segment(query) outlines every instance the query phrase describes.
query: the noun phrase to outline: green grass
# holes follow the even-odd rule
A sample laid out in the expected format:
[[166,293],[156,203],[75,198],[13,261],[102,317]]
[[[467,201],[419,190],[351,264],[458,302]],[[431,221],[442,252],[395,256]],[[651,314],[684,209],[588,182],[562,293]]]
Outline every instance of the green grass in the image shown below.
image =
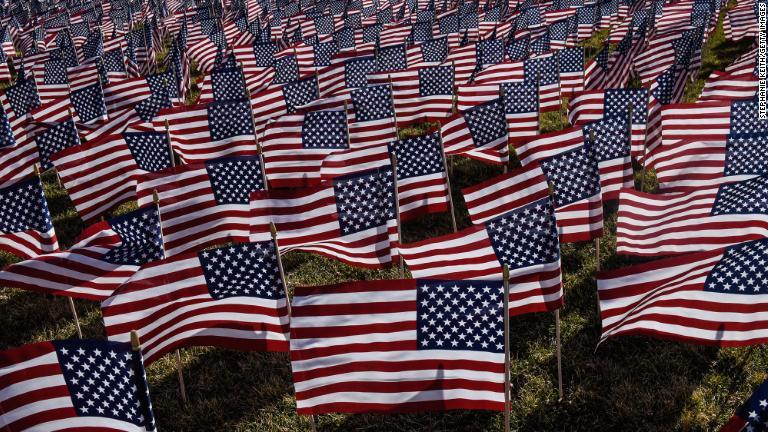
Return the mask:
[[[533,314],[511,319],[512,387],[512,429],[523,431],[601,431],[615,429],[642,431],[712,431],[724,423],[733,411],[766,376],[768,353],[763,346],[739,349],[718,349],[638,337],[622,337],[607,342],[595,351],[600,325],[596,319],[595,252],[593,243],[563,245],[562,257],[566,300],[561,315],[565,399],[558,402],[553,314]],[[297,416],[287,354],[240,352],[209,348],[193,348],[182,351],[186,387],[191,401],[186,407],[180,402],[175,364],[171,356],[154,363],[148,370],[152,398],[160,431],[296,431],[309,429],[308,418]],[[43,340],[75,337],[75,329],[65,298],[4,288],[0,293],[0,349]],[[318,430],[326,431],[503,431],[502,414],[475,410],[404,415],[319,415]],[[355,268],[310,254],[291,252],[283,259],[289,286],[329,284],[344,281],[396,278],[396,270],[373,271]],[[452,183],[460,229],[470,225],[460,189],[500,174],[503,169],[463,158],[451,158]],[[71,245],[84,226],[51,173],[44,175],[45,189],[54,217],[54,224],[64,247]],[[720,69],[748,46],[724,42],[720,27],[702,56],[704,64],[698,80],[689,88],[688,99],[698,94],[709,70]],[[438,213],[403,225],[404,240],[410,242],[451,232],[449,215]],[[616,203],[606,205],[606,234],[601,243],[602,269],[623,267],[639,260],[615,256]],[[97,303],[76,301],[85,337],[105,338]],[[553,131],[568,125],[557,112],[542,117],[542,131]],[[608,33],[604,33],[586,43],[594,54]],[[402,138],[423,132],[428,124],[401,130]],[[646,190],[652,190],[656,181],[652,172],[646,178]],[[117,215],[135,207],[132,202],[116,210]],[[13,260],[1,255],[3,264]]]

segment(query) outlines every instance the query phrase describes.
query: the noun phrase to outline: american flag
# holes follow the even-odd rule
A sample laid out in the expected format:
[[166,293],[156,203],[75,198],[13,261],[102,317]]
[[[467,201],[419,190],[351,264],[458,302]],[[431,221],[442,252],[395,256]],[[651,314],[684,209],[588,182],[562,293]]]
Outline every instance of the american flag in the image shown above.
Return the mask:
[[3,407],[3,414],[0,418],[0,425],[9,431],[20,430],[69,430],[76,429],[113,430],[139,432],[156,430],[141,353],[131,350],[131,344],[82,339],[78,340],[59,340],[34,343],[0,352],[0,402]]
[[266,173],[270,186],[278,188],[314,186],[320,182],[320,167],[326,156],[336,151],[348,149],[351,138],[348,123],[347,112],[336,110],[317,110],[304,113],[283,116],[268,125],[261,142]]
[[[554,188],[555,207],[559,216],[557,220],[562,242],[578,242],[601,236],[603,231],[603,220],[600,171],[594,147],[588,144],[588,136],[582,128],[572,127],[561,131],[540,135],[531,141],[520,143],[514,142],[520,160],[524,165],[534,162],[540,164],[548,180]],[[606,168],[609,172],[616,171],[621,174],[625,170],[622,163]],[[611,148],[609,143],[603,147]]]
[[731,74],[719,71],[713,71],[708,78],[700,95],[698,101],[704,102],[709,101],[743,99],[753,98],[757,94],[758,86],[758,79],[753,73],[739,74]]
[[569,120],[571,124],[578,126],[604,119],[626,122],[630,115],[630,105],[631,109],[632,139],[631,137],[632,156],[639,160],[643,159],[648,126],[649,94],[647,89],[636,89],[622,88],[618,89],[592,90],[578,93],[569,101]]
[[272,190],[251,194],[251,240],[262,240],[270,234],[270,223],[274,223],[278,231],[281,253],[296,249],[315,253],[336,259],[347,264],[370,268],[381,268],[392,263],[392,244],[398,241],[394,198],[395,194],[391,168],[350,174],[312,187],[295,190]]
[[321,168],[321,179],[328,180],[352,173],[371,169],[391,166],[391,155],[395,155],[397,162],[397,182],[400,214],[401,220],[409,220],[424,214],[448,211],[448,202],[447,177],[441,140],[438,132],[406,139],[393,141],[388,144],[379,144],[364,146],[345,151],[338,151],[325,158]]
[[766,380],[756,389],[745,403],[737,409],[733,416],[729,420],[718,432],[756,432],[765,430],[766,425],[765,423],[768,419],[768,412],[765,411],[768,409],[768,380]]
[[535,82],[525,81],[524,82],[504,83],[500,85],[503,102],[505,110],[505,116],[507,123],[508,135],[511,140],[537,135],[539,131],[539,102],[538,87]]
[[71,92],[69,98],[74,109],[82,123],[87,125],[103,121],[108,119],[107,110],[104,94],[100,83],[96,83]]
[[453,107],[454,88],[454,68],[450,65],[421,66],[391,73],[383,73],[369,74],[368,79],[371,84],[381,84],[392,83],[395,111],[399,122],[406,124],[422,121],[441,121],[450,115]]
[[661,147],[657,153],[654,163],[655,170],[659,185],[659,189],[665,192],[681,192],[727,182],[739,181],[768,173],[765,148],[768,144],[768,136],[764,133],[728,135],[725,141],[681,141]]
[[237,99],[172,108],[160,111],[153,121],[154,128],[159,131],[167,127],[176,151],[183,163],[201,163],[214,158],[253,155],[257,152],[253,115],[249,99]]
[[91,221],[122,203],[135,198],[136,192],[136,177],[145,172],[155,172],[172,166],[168,135],[164,132],[150,132],[125,132],[120,135],[109,135],[56,153],[51,159],[66,190],[81,218],[85,221]]
[[259,156],[241,156],[231,158],[211,159],[202,164],[189,164],[139,176],[137,188],[138,203],[141,207],[152,202],[154,190],[158,195],[166,256],[171,257],[187,251],[227,242],[247,242],[250,230],[249,211],[249,193],[264,189],[264,178]]
[[661,110],[661,145],[672,144],[681,140],[724,141],[727,134],[754,133],[768,131],[764,123],[758,120],[757,111],[757,100],[735,100],[729,101],[704,102],[692,104],[672,104],[664,106]]
[[768,176],[759,176],[744,181],[712,186],[704,186],[688,192],[652,195],[626,189],[621,191],[617,225],[617,253],[647,256],[657,256],[715,249],[741,242],[768,237],[765,220],[768,209],[765,204],[768,191]]
[[504,410],[504,328],[503,287],[499,281],[451,281],[405,279],[398,280],[354,282],[320,287],[300,287],[295,290],[291,321],[291,364],[299,414],[378,412],[384,413],[455,409]]
[[557,57],[561,96],[571,96],[576,92],[584,91],[584,80],[585,54],[583,46],[563,49],[557,52]]
[[756,240],[710,251],[689,254],[601,273],[597,281],[602,323],[601,341],[618,335],[641,334],[691,343],[724,346],[742,346],[764,343],[768,338],[768,330],[762,317],[768,308],[765,291],[768,286],[760,263],[768,257],[768,240]]
[[195,346],[213,346],[243,350],[266,351],[288,351],[288,320],[286,294],[278,267],[276,245],[271,242],[241,243],[179,255],[145,265],[101,305],[107,335],[110,340],[121,342],[129,340],[131,330],[137,330],[142,338],[142,350],[148,365],[177,348]]
[[758,36],[758,28],[755,13],[755,6],[756,2],[741,2],[728,11],[725,16],[723,23],[723,28],[726,39],[733,41],[738,41],[746,38]]
[[549,187],[543,172],[538,164],[532,163],[518,169],[513,170],[475,185],[462,189],[462,193],[467,207],[468,212],[473,224],[479,225],[521,207],[530,202],[540,200],[549,197]]
[[5,203],[0,211],[0,250],[4,251],[22,258],[31,258],[58,250],[58,242],[54,229],[50,212],[44,195],[42,186],[39,176],[28,176],[28,178],[6,186],[0,189],[0,202]]
[[634,176],[630,148],[630,132],[626,120],[612,118],[602,120],[588,124],[584,127],[585,143],[594,154],[598,164],[600,179],[600,186],[603,201],[612,200],[618,198],[619,191],[623,188],[634,187]]
[[79,237],[75,245],[65,251],[50,253],[11,265],[0,271],[0,281],[4,286],[53,294],[99,301],[107,299],[122,283],[126,281],[144,264],[163,258],[163,248],[158,211],[155,203],[148,206],[96,224],[86,229]]
[[560,82],[558,59],[554,54],[547,54],[541,56],[528,59],[524,61],[524,72],[526,81],[532,81],[539,84],[539,104],[541,112],[559,111],[561,107]]
[[414,243],[398,245],[398,249],[413,276],[418,278],[443,279],[477,279],[498,280],[502,279],[502,266],[507,265],[510,270],[510,283],[521,296],[535,302],[554,303],[557,308],[561,301],[562,292],[559,244],[554,209],[548,196],[528,203],[499,216],[455,233],[441,236]]
[[636,59],[634,63],[635,70],[640,78],[643,85],[649,85],[651,81],[671,66],[678,64],[683,64],[686,56],[690,56],[689,47],[695,42],[695,38],[700,36],[698,29],[692,29],[682,32],[672,32],[664,34],[660,34],[650,42],[648,46]]
[[[27,112],[14,110],[12,101],[19,95],[13,96],[8,92],[12,87],[8,87],[5,92],[0,92],[0,103],[3,109],[0,113],[0,157],[3,162],[0,166],[0,185],[6,185],[22,179],[28,175],[32,170],[33,165],[37,163],[39,154],[32,134],[28,132]],[[25,108],[16,104],[17,110]]]
[[36,135],[35,140],[39,154],[39,162],[43,172],[53,167],[50,157],[54,154],[63,150],[80,144],[80,140],[77,129],[73,118],[56,125],[47,127],[45,130]]
[[505,114],[505,108],[501,100],[497,98],[468,109],[453,116],[446,120],[441,127],[444,148],[447,155],[461,155],[486,162],[504,165],[509,160],[508,150],[508,139],[507,122]]

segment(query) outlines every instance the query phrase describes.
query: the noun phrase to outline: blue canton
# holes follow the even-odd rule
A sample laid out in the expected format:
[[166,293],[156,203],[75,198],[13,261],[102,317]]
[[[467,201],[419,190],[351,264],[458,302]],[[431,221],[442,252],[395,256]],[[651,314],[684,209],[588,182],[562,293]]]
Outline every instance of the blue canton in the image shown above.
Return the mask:
[[4,148],[13,146],[16,144],[15,137],[11,128],[11,126],[7,116],[4,111],[0,107],[0,148]]
[[731,214],[768,214],[768,177],[762,176],[740,182],[725,184],[720,186],[711,211],[711,215],[715,216]]
[[501,39],[487,39],[479,42],[477,54],[479,62],[484,65],[495,64],[501,63],[504,58],[504,41]]
[[665,71],[656,78],[656,87],[651,91],[655,99],[660,103],[664,105],[673,103],[675,101],[677,86],[678,72],[676,67],[672,66]]
[[507,54],[512,61],[519,61],[523,60],[527,58],[529,54],[529,48],[530,36],[525,37],[517,40],[511,41],[507,43],[506,50]]
[[439,95],[453,95],[454,87],[454,71],[452,66],[435,66],[433,67],[427,67],[418,69],[419,79],[419,97],[425,97]]
[[264,182],[261,165],[258,156],[213,159],[205,162],[206,168],[217,204],[249,204],[250,192],[264,190]]
[[363,27],[363,43],[374,43],[378,41],[380,32],[381,32],[382,26],[381,24],[374,25]]
[[741,407],[737,410],[736,415],[742,419],[747,424],[740,430],[746,432],[763,432],[768,430],[768,396],[768,380],[766,380],[760,386]]
[[499,99],[495,99],[464,111],[463,115],[474,143],[476,147],[481,147],[507,137],[507,125],[504,110]]
[[0,202],[4,203],[0,211],[0,232],[7,233],[21,232],[31,230],[46,232],[52,227],[51,217],[39,178],[33,178],[21,181],[10,186],[0,189]]
[[131,423],[150,431],[156,429],[150,402],[147,383],[140,352],[132,351],[130,343],[120,343],[97,340],[57,340],[52,342],[55,348],[59,364],[68,389],[72,404],[78,416],[103,417]]
[[559,243],[554,210],[550,198],[542,198],[491,220],[485,223],[488,235],[497,258],[502,265],[507,264],[510,270],[541,264],[553,262],[559,259]]
[[557,56],[559,67],[559,73],[584,72],[584,47],[576,47],[574,48],[569,48],[558,51],[558,56]]
[[503,301],[504,291],[502,281],[446,281],[417,279],[417,345],[420,350],[464,350],[498,353],[504,353],[504,314]]
[[279,299],[285,297],[282,280],[279,271],[277,251],[273,240],[267,241],[236,244],[198,252],[198,257],[206,282],[210,296],[215,300],[219,300],[233,297],[255,297],[267,299]]
[[455,13],[439,19],[439,25],[440,33],[445,35],[447,34],[456,33],[460,31],[459,26],[459,15]]
[[241,68],[233,68],[215,71],[211,74],[213,97],[217,101],[241,99],[246,98],[245,79]]
[[378,54],[376,57],[377,61],[378,71],[383,72],[405,69],[408,68],[405,45],[397,45],[379,49]]
[[759,119],[758,106],[758,102],[756,98],[751,100],[739,100],[731,102],[730,131],[731,134],[761,133],[768,133],[768,121]]
[[275,75],[274,73],[273,83],[280,84],[297,81],[299,78],[299,70],[296,56],[292,55],[287,55],[274,60]]
[[580,146],[572,150],[560,153],[542,160],[540,163],[547,179],[554,189],[553,197],[557,208],[580,201],[600,193],[600,179],[597,161],[594,155],[587,146]]
[[317,67],[330,66],[332,57],[339,52],[339,47],[345,48],[345,46],[341,44],[337,45],[338,42],[325,42],[314,45],[314,65]]
[[394,186],[391,168],[384,168],[379,170],[373,170],[339,177],[333,180],[341,235],[346,235],[364,231],[368,229],[387,226],[388,221],[395,219]]
[[726,143],[726,152],[724,170],[724,176],[747,175],[751,174],[758,175],[768,174],[768,137],[764,134],[746,134],[742,135],[728,135]]
[[319,98],[319,89],[317,80],[314,76],[290,83],[285,84],[282,89],[286,106],[286,110],[290,114],[295,112],[297,107],[307,104]]
[[506,114],[538,113],[539,107],[538,89],[535,83],[531,81],[525,82],[510,82],[499,84],[503,92],[503,100]]
[[[616,118],[614,119],[605,119],[584,125],[582,129],[584,137],[584,143],[593,151],[598,162],[629,157],[631,144],[630,137],[630,133],[627,126],[626,120]],[[590,140],[593,133],[594,141]]]
[[43,83],[49,85],[66,85],[68,82],[67,71],[65,63],[60,60],[48,60],[44,66],[44,76]]
[[107,252],[104,256],[104,260],[111,263],[138,266],[164,258],[163,241],[157,205],[152,204],[108,220],[109,227],[121,238],[121,244]]
[[71,92],[70,97],[72,103],[81,121],[85,123],[91,122],[99,119],[106,118],[107,112],[104,98],[100,82]]
[[207,109],[211,141],[217,141],[237,136],[248,135],[254,135],[252,113],[249,100],[239,100],[237,101],[215,102],[209,103]]
[[524,72],[525,80],[531,80],[535,82],[537,77],[539,85],[549,85],[559,83],[559,78],[557,60],[555,56],[548,56],[550,57],[528,59],[524,63]]
[[172,107],[171,101],[166,90],[158,93],[154,93],[137,104],[134,109],[142,120],[146,122],[150,121],[156,117],[160,110]]
[[52,155],[60,151],[80,144],[78,133],[74,121],[70,119],[49,128],[37,136],[36,141],[37,146],[40,157],[40,164],[43,171],[53,168],[50,158]]
[[397,157],[397,179],[400,180],[444,172],[443,150],[438,133],[433,134],[426,135],[392,142],[388,144],[389,152],[394,153]]
[[[336,51],[337,53],[339,49],[350,48],[355,48],[355,34],[353,29],[349,27],[345,27],[334,33],[333,38],[334,40],[333,45],[337,48]],[[326,62],[330,64],[330,56]],[[317,54],[317,43],[315,49]],[[317,58],[316,61],[317,64]]]
[[367,74],[377,72],[377,62],[375,56],[368,56],[366,57],[359,57],[347,60],[345,64],[345,74],[346,86],[349,88],[358,88],[367,85]]
[[347,116],[345,111],[332,111],[316,111],[308,112],[305,116],[302,128],[302,144],[304,149],[343,149],[348,148]]
[[328,35],[334,33],[334,17],[330,15],[324,15],[314,19],[315,26],[316,28],[316,32],[321,35]]
[[145,171],[151,172],[155,172],[171,167],[171,158],[168,140],[167,132],[124,132],[123,137],[130,151],[139,168]]
[[606,89],[604,99],[604,118],[619,119],[626,122],[629,113],[628,108],[631,103],[632,106],[632,124],[645,124],[647,121],[648,99],[648,89]]
[[440,63],[446,60],[448,53],[448,47],[447,38],[442,38],[425,41],[420,45],[421,48],[422,58],[424,62],[438,62]]
[[[11,108],[17,117],[23,117],[41,104],[35,83],[32,79],[17,79],[17,83],[7,88],[6,92]],[[20,72],[17,76],[21,77],[24,75]]]
[[266,43],[254,43],[253,48],[257,67],[269,67],[273,65],[275,52],[276,54],[278,50],[275,44],[270,42]]
[[721,259],[713,268],[707,276],[704,286],[704,291],[712,292],[738,294],[768,294],[768,272],[765,265],[768,261],[768,240],[763,239],[740,244],[726,248]]
[[353,91],[351,97],[356,116],[355,117],[356,121],[361,122],[377,120],[394,117],[394,113],[392,103],[392,91],[389,84],[370,86]]
[[432,22],[418,22],[413,25],[410,37],[411,43],[417,43],[425,41],[428,41],[432,39]]

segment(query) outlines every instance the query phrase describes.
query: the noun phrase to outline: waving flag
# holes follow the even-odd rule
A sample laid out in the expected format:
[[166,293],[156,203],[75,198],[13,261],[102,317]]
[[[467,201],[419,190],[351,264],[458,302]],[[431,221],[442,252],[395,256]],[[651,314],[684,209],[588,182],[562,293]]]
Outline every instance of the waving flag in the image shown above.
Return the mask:
[[425,66],[387,73],[368,74],[370,84],[385,84],[392,81],[395,112],[400,123],[407,124],[418,121],[437,121],[442,120],[449,116],[453,107],[454,87],[454,68],[450,65],[440,65],[436,66]]
[[160,221],[156,205],[152,204],[148,206],[96,224],[86,229],[79,237],[79,241],[67,251],[56,252],[40,256],[11,265],[0,271],[0,281],[4,286],[53,294],[99,301],[106,299],[124,282],[128,280],[143,264],[162,258],[163,252],[162,238],[160,234]]
[[505,164],[508,160],[508,142],[507,121],[505,115],[505,108],[499,98],[466,110],[451,117],[442,125],[441,132],[446,155],[461,155],[487,162],[498,164]]
[[424,214],[448,211],[448,203],[447,176],[441,141],[438,133],[394,141],[385,145],[378,144],[361,147],[346,151],[339,151],[325,158],[321,168],[321,177],[327,181],[337,177],[374,168],[391,167],[391,155],[395,155],[397,160],[397,180],[400,215],[402,220],[408,220]]
[[636,255],[658,256],[715,249],[741,242],[768,237],[766,226],[768,194],[768,176],[761,176],[747,180],[715,186],[703,187],[684,193],[652,195],[630,190],[622,190],[620,197],[617,226],[617,253]]
[[554,210],[549,199],[545,197],[525,204],[500,216],[458,232],[398,247],[412,274],[418,278],[443,279],[475,279],[498,280],[502,278],[503,265],[508,265],[510,270],[510,285],[533,296],[544,295],[557,304],[560,300],[561,290],[560,252]]
[[601,341],[618,335],[641,334],[691,343],[724,346],[742,346],[764,343],[768,338],[768,329],[762,317],[768,309],[768,286],[762,272],[761,262],[768,258],[768,240],[758,240],[711,251],[695,253],[601,273],[597,280],[602,323]]
[[762,383],[742,406],[737,409],[735,413],[729,420],[718,432],[738,432],[757,431],[764,429],[765,423],[768,418],[766,411],[768,407],[768,380]]
[[181,253],[227,242],[248,242],[250,224],[249,217],[249,193],[264,189],[263,171],[258,156],[243,157],[212,159],[202,164],[189,164],[139,176],[137,188],[138,202],[141,207],[153,201],[153,191],[157,191],[160,201],[160,213],[166,256],[172,257]]
[[767,127],[757,117],[757,100],[735,100],[731,101],[704,102],[693,104],[672,104],[665,106],[661,110],[661,145],[672,144],[681,140],[724,141],[727,134],[760,133],[768,131]]
[[34,343],[0,352],[0,403],[3,407],[3,412],[0,416],[0,426],[8,430],[47,430],[92,429],[139,432],[154,431],[155,425],[141,353],[132,350],[130,343],[119,343],[96,340],[59,340]]
[[699,97],[699,101],[713,101],[722,100],[745,99],[753,98],[757,94],[758,88],[758,79],[753,73],[739,74],[733,74],[717,71],[713,71],[708,78]]
[[245,350],[272,351],[287,351],[288,316],[286,295],[278,267],[275,244],[271,241],[256,243],[243,243],[192,253],[187,253],[146,265],[101,305],[108,339],[115,341],[130,340],[130,331],[136,328],[142,336],[142,349],[148,365],[177,348],[195,346],[213,346]]
[[4,203],[0,213],[0,250],[4,251],[22,258],[31,258],[58,250],[58,244],[51,217],[39,176],[33,176],[0,189],[0,202]]
[[[291,361],[298,413],[307,415],[335,412],[405,412],[453,409],[473,409],[504,410],[504,328],[503,287],[499,281],[443,281],[407,279],[401,280],[355,282],[321,287],[301,287],[296,289],[292,310],[291,333]],[[465,326],[463,322],[478,322],[478,326]],[[450,327],[461,329],[451,334]]]
[[278,231],[281,253],[296,249],[320,254],[351,265],[372,268],[381,268],[391,263],[393,255],[391,245],[398,240],[394,196],[394,187],[391,168],[361,172],[340,177],[328,182],[323,182],[319,186],[294,190],[272,190],[251,194],[251,239],[264,240],[270,233],[270,223],[274,223]]

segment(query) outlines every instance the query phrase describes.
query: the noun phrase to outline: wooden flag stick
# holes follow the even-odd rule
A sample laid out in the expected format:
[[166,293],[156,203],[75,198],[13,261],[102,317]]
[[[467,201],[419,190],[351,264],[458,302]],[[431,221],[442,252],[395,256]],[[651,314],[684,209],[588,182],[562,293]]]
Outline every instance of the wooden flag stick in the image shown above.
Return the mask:
[[511,371],[510,344],[509,291],[510,291],[509,282],[509,268],[507,264],[503,265],[503,286],[504,290],[503,301],[504,335],[505,364],[504,371],[504,399],[505,403],[504,414],[504,432],[510,432],[511,395],[510,380]]
[[284,270],[278,244],[278,234],[277,229],[274,222],[270,222],[270,230],[272,239],[274,243],[275,249],[276,259],[278,266],[280,276],[284,293],[286,300],[286,306],[287,312],[289,316],[289,322],[292,313],[291,308],[291,304],[287,286],[287,282],[285,276]]
[[70,297],[66,297],[68,298],[68,302],[75,322],[77,334],[79,339],[83,338],[81,327],[76,309],[73,299]]
[[[394,188],[394,196],[396,220],[397,228],[398,242],[402,243],[402,239],[401,220],[400,213],[399,196],[397,176],[397,156],[393,151],[390,155]],[[398,249],[399,265],[399,275],[402,279],[405,277],[404,266],[404,260]]]
[[[505,114],[506,111],[505,100],[505,91],[503,83],[499,85],[499,97],[502,109],[502,110]],[[503,170],[504,173],[507,173],[509,169],[509,161],[508,163],[504,165]],[[507,150],[509,156],[509,138],[507,144]],[[507,133],[507,139],[508,137],[508,131]]]
[[446,185],[449,204],[450,215],[452,224],[453,232],[457,232],[457,226],[454,203],[452,195],[452,191],[449,172],[448,169],[447,157],[445,153],[443,143],[442,132],[439,128],[438,135],[440,143],[440,147],[442,154],[446,179]]
[[[188,403],[188,398],[187,396],[183,373],[183,365],[179,349],[175,350],[176,365],[180,390],[182,400],[185,405]],[[158,219],[160,219],[160,200],[159,195],[156,189],[153,189],[153,201],[157,208],[158,214]],[[163,257],[165,257],[165,249],[163,243],[162,247]],[[161,226],[161,234],[162,232],[162,224]]]
[[345,128],[346,128],[346,140],[347,148],[350,148],[350,137],[349,122],[349,118],[348,114],[349,112],[348,107],[348,103],[345,99],[344,104]]
[[558,381],[559,401],[562,401],[564,397],[563,386],[562,362],[561,353],[561,335],[560,314],[560,310],[556,309],[554,312],[555,318],[556,344],[557,369],[558,373]]
[[165,122],[165,129],[168,148],[169,153],[170,165],[171,167],[175,167],[175,157],[174,153],[171,142],[172,143],[168,119],[166,117]]
[[248,108],[252,125],[254,138],[259,159],[260,166],[260,170],[262,174],[264,190],[269,190],[264,161],[263,154],[263,148],[258,138],[256,125],[251,105],[251,95],[250,90],[246,87],[246,93],[248,104]]

